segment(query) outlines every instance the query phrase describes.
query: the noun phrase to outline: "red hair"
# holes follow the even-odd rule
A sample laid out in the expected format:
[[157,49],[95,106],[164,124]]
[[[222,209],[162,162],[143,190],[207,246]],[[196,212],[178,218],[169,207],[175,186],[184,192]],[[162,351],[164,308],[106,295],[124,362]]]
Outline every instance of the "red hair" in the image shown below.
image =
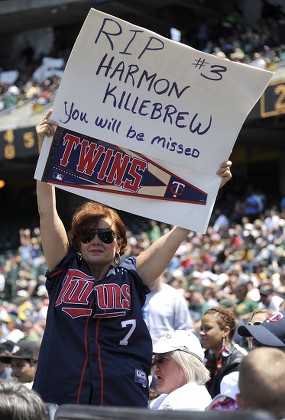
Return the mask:
[[112,223],[112,228],[116,235],[120,237],[121,241],[120,255],[123,255],[126,251],[128,247],[125,225],[118,214],[115,210],[102,204],[95,202],[91,201],[87,201],[80,206],[75,212],[72,218],[71,229],[70,231],[71,243],[75,250],[78,251],[80,250],[80,234],[82,230],[89,227],[93,225],[97,226],[100,220],[110,219]]

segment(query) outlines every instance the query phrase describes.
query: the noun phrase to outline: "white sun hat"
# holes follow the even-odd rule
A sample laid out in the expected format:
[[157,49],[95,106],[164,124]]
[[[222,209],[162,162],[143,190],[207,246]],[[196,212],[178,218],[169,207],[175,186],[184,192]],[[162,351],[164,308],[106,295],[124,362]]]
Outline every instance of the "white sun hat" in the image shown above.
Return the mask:
[[173,331],[170,331],[164,334],[157,342],[153,347],[153,353],[166,353],[171,352],[176,350],[180,350],[185,352],[191,354],[196,357],[202,362],[204,357],[204,351],[201,345],[199,340],[192,332],[184,330],[177,330]]

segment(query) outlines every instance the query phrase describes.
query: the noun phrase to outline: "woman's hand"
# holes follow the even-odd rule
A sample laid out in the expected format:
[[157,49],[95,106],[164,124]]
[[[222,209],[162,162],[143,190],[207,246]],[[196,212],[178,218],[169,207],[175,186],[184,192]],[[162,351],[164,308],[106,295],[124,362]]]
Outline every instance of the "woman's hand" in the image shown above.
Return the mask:
[[43,141],[45,136],[51,137],[54,135],[57,125],[58,124],[54,121],[49,119],[52,113],[52,110],[50,110],[45,117],[43,121],[36,126],[36,130],[39,141],[40,147],[41,147]]
[[226,161],[221,164],[219,169],[216,174],[222,178],[221,180],[220,187],[220,188],[224,186],[232,177],[232,174],[230,169],[232,165],[232,162],[230,161]]

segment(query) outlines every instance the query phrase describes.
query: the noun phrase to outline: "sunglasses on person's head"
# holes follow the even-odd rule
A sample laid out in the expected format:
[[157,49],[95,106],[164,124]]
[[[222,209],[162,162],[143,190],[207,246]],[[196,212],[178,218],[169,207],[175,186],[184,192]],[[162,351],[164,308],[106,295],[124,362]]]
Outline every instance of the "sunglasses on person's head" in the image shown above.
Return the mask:
[[263,322],[257,321],[253,323],[252,322],[248,322],[247,326],[248,325],[259,325]]
[[80,237],[80,241],[85,244],[89,243],[93,240],[97,233],[98,238],[104,243],[107,244],[111,244],[114,240],[114,239],[118,237],[112,229],[108,228],[100,228],[98,229],[86,229],[81,232]]

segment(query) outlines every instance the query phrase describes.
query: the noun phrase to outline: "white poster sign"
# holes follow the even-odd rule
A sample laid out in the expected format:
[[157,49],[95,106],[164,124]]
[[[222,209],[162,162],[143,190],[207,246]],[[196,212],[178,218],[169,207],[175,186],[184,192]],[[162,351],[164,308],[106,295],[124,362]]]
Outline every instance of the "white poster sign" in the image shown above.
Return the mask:
[[[218,58],[165,38],[155,33],[95,10],[91,9],[81,30],[68,60],[53,108],[52,119],[56,120],[62,130],[56,138],[62,155],[68,153],[76,168],[81,168],[83,183],[75,186],[75,181],[62,182],[64,169],[54,182],[60,188],[129,212],[202,232],[206,230],[221,180],[215,174],[221,162],[228,159],[246,117],[265,89],[272,76],[271,72]],[[46,139],[35,175],[36,179],[44,179],[43,175],[50,149],[50,142]],[[103,147],[105,172],[92,163]],[[161,184],[167,188],[160,197],[155,193],[141,193],[141,188],[147,186],[148,192]],[[198,201],[189,193],[190,189],[200,192]],[[146,173],[148,179],[144,185],[136,184],[135,180],[146,178]],[[150,175],[154,173],[159,182],[151,184]],[[169,178],[163,176],[156,171],[165,171]],[[117,173],[124,165],[124,176]],[[129,189],[130,185],[136,185],[136,190]],[[53,182],[52,174],[46,181]],[[86,179],[95,174],[95,180]],[[108,146],[104,147],[100,142],[105,142]],[[52,168],[56,165],[50,162]],[[70,174],[75,170],[70,168]],[[188,192],[184,195],[185,187]]]

